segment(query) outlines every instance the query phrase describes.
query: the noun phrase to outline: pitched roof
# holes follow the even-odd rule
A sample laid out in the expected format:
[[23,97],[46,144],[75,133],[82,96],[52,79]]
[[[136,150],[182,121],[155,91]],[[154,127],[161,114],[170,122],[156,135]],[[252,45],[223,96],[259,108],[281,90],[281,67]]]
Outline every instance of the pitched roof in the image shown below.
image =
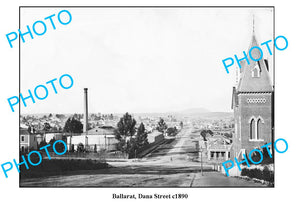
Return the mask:
[[114,133],[114,127],[110,126],[105,126],[99,127],[101,126],[96,126],[96,127],[87,131],[87,134],[90,135],[113,135]]
[[[257,62],[256,62],[252,60],[251,59],[249,55],[249,51],[252,47],[256,46],[258,47],[257,41],[255,35],[253,34],[251,43],[248,50],[247,54],[250,64],[246,63],[245,64],[245,60],[241,61],[241,73],[241,77],[237,88],[237,92],[270,92],[272,91],[272,87],[269,75],[269,72],[263,58]],[[260,71],[260,77],[252,77],[252,71],[258,64]],[[254,59],[256,59],[260,58],[260,51],[256,48],[252,50],[251,54]]]
[[21,128],[20,129],[20,135],[29,135],[30,134],[27,129]]
[[162,135],[162,133],[156,130],[148,134],[148,137],[155,137],[161,135]]

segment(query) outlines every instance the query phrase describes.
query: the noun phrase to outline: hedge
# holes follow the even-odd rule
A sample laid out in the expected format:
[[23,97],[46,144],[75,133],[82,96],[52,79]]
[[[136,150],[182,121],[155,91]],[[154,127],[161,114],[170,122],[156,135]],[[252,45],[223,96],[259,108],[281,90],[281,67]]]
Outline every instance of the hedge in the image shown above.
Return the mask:
[[263,170],[261,170],[256,168],[252,169],[244,168],[242,169],[241,174],[242,176],[246,176],[250,178],[254,178],[267,181],[271,183],[274,183],[274,172],[269,170],[267,166],[265,166]]

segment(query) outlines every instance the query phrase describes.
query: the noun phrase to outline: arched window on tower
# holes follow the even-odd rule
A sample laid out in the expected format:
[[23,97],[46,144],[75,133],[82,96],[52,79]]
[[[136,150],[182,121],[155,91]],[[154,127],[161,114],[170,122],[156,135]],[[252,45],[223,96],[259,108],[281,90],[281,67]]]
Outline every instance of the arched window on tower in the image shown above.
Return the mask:
[[262,122],[260,118],[257,120],[257,139],[260,139],[261,133]]
[[250,139],[255,139],[255,121],[253,117],[250,123]]

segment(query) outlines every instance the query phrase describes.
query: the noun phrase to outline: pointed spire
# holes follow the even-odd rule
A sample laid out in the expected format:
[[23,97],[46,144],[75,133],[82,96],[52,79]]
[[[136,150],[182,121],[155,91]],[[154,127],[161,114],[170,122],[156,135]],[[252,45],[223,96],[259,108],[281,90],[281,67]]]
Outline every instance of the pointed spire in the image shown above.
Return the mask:
[[255,21],[254,14],[252,14],[252,22],[253,34],[254,36],[255,30]]
[[250,42],[250,47],[249,45],[248,51],[254,46],[258,46],[255,33],[255,16],[253,12],[252,15],[252,34]]
[[[268,92],[272,91],[272,85],[270,80],[269,73],[265,65],[264,59],[263,58],[258,61],[259,62],[250,61],[250,65],[249,66],[245,64],[245,60],[240,63],[244,63],[244,65],[242,64],[241,72],[238,74],[240,75],[239,82],[238,86],[236,90],[238,92]],[[252,36],[249,47],[248,52],[249,52],[252,47],[257,46],[258,46],[258,43],[256,39],[255,30],[255,17],[253,12],[252,15]],[[253,78],[252,75],[252,71],[258,63],[259,69],[261,72],[259,78]],[[260,52],[256,50],[253,50],[252,53],[253,58],[260,58]],[[249,30],[251,30],[251,26],[249,24]]]

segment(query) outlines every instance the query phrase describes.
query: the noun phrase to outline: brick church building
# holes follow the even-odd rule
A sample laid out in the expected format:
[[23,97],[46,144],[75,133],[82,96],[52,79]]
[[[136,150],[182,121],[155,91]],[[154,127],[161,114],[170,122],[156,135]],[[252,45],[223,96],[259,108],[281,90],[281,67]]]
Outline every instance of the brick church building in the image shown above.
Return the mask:
[[[273,103],[273,87],[270,78],[270,67],[267,60],[263,59],[256,61],[251,60],[248,54],[250,65],[244,60],[240,61],[241,65],[241,68],[238,74],[237,86],[233,87],[232,102],[232,108],[234,111],[235,127],[235,131],[232,148],[230,153],[231,159],[237,158],[239,160],[243,159],[243,154],[248,155],[251,150],[255,148],[259,148],[265,144],[273,141],[273,128],[274,124]],[[248,51],[254,46],[259,46],[256,38],[254,32],[253,33],[251,41]],[[260,59],[260,54],[259,50],[255,48],[251,54],[254,59]]]

